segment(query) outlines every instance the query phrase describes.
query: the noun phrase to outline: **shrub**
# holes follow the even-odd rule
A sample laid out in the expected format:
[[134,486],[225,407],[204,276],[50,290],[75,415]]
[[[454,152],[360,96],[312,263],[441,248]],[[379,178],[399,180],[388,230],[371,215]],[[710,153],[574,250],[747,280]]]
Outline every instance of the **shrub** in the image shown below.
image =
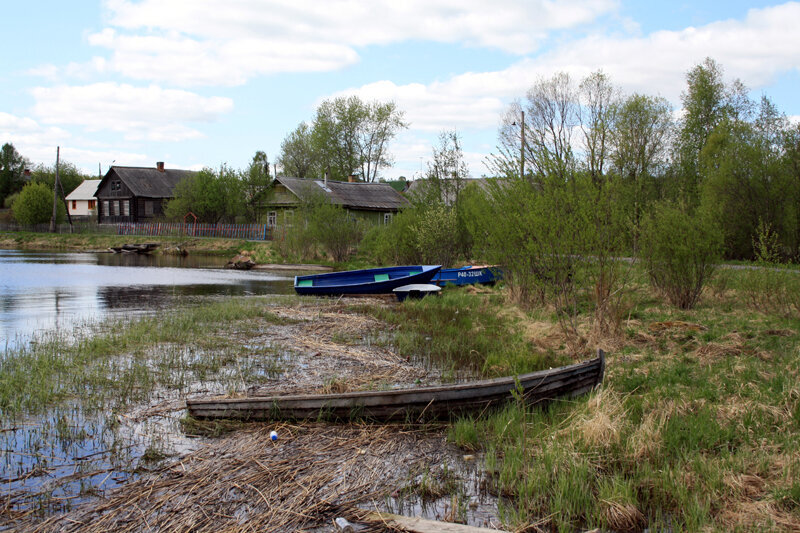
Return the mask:
[[[15,220],[19,223],[25,225],[43,224],[49,222],[52,216],[53,204],[53,191],[45,185],[40,183],[30,183],[24,186],[12,206]],[[57,207],[57,222],[63,222],[65,215],[65,208],[62,202],[59,201]]]
[[681,205],[662,203],[655,206],[650,216],[645,219],[642,229],[641,248],[640,252],[652,284],[658,290],[667,298],[670,303],[682,309],[690,309],[695,305],[705,284],[713,274],[716,262],[720,259],[723,239],[720,229],[711,217],[701,211],[691,214]]

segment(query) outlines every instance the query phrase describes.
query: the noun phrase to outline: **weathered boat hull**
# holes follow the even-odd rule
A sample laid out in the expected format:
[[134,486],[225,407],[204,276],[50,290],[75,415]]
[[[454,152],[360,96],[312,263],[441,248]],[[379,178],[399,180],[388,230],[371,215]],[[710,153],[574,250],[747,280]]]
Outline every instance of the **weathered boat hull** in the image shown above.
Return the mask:
[[571,397],[586,393],[602,383],[605,367],[604,353],[599,349],[597,358],[577,364],[521,375],[452,385],[382,391],[371,391],[321,395],[299,395],[224,399],[195,399],[186,401],[189,414],[197,418],[230,418],[250,420],[309,419],[345,419],[362,418],[380,420],[446,419],[468,412],[478,412],[500,405],[513,399],[515,391],[520,390],[527,403],[536,404],[550,401],[560,397]]
[[467,266],[461,268],[443,269],[431,279],[431,283],[441,286],[449,284],[458,285],[483,284],[491,284],[503,278],[500,267],[478,266]]
[[350,294],[391,294],[394,289],[401,286],[412,284],[428,284],[432,278],[442,267],[438,265],[414,265],[347,271],[301,276],[296,276],[294,282],[295,291],[301,295],[313,295],[320,296]]

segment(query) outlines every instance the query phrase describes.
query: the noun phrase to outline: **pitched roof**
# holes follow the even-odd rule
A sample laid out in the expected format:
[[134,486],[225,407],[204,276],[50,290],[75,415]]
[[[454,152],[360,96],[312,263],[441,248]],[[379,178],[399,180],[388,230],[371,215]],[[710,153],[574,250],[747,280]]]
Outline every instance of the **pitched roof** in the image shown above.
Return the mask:
[[389,185],[385,183],[345,182],[328,180],[327,184],[322,180],[315,180],[285,177],[279,177],[274,180],[281,183],[285,186],[300,199],[308,199],[314,194],[325,193],[332,202],[350,208],[385,210],[396,210],[409,204],[408,200],[401,195]]
[[85,180],[76,188],[66,196],[66,200],[70,201],[75,200],[94,200],[97,189],[102,179],[94,179],[92,180]]
[[167,169],[160,171],[154,167],[131,167],[111,166],[104,180],[113,172],[125,183],[135,196],[150,198],[169,198],[173,196],[173,189],[182,179],[198,174],[194,171],[174,169]]

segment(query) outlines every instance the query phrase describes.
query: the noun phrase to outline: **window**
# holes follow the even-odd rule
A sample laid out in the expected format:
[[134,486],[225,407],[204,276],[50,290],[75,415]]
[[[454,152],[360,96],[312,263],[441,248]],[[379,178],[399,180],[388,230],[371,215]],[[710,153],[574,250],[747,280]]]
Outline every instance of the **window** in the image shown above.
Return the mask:
[[285,226],[289,227],[293,225],[295,211],[291,209],[288,209],[284,211],[284,222]]
[[384,225],[387,225],[391,223],[392,217],[392,213],[386,213],[385,212],[383,221]]
[[275,211],[270,211],[269,213],[268,211],[267,222],[267,227],[276,227],[277,223],[277,212]]
[[88,209],[93,210],[96,208],[96,200],[89,200],[88,203]]
[[129,216],[129,201],[125,200],[120,202],[122,209],[122,215],[125,216]]
[[113,191],[117,191],[121,190],[121,181],[117,180],[115,180],[111,182],[111,190]]
[[106,216],[110,216],[111,214],[109,210],[109,201],[105,200],[102,203],[102,215]]
[[112,216],[119,216],[119,202],[117,201],[113,201],[111,202]]
[[77,202],[76,200],[72,200],[72,210],[76,210],[77,208]]
[[151,200],[146,200],[144,203],[144,212],[145,216],[152,216],[154,213],[154,202]]

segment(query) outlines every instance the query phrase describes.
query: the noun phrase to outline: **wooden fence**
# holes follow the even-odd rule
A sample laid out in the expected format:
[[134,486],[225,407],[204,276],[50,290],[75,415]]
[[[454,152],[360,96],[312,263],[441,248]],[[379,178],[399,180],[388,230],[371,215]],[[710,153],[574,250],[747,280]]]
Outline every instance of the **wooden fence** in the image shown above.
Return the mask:
[[117,235],[170,236],[213,237],[255,240],[273,240],[273,229],[265,224],[220,224],[151,222],[153,223],[117,223]]

